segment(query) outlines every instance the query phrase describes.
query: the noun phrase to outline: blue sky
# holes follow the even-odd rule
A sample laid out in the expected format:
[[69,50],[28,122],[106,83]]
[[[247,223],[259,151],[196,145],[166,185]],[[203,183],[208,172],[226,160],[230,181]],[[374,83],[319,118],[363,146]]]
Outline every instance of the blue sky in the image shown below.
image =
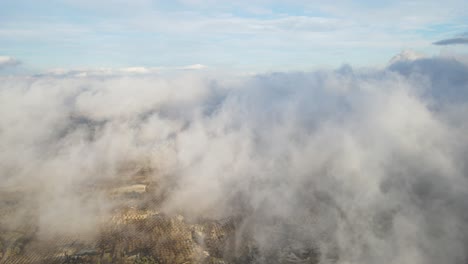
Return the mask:
[[438,54],[441,50],[454,49],[466,53],[468,45],[444,47],[431,45],[436,41],[468,32],[468,9],[462,0],[436,1],[353,1],[339,0],[334,2],[293,0],[289,1],[257,0],[224,1],[208,0],[182,0],[178,1],[144,0],[125,1],[121,0],[33,0],[0,0],[0,56],[10,56],[22,62],[22,67],[38,70],[56,68],[143,67],[176,67],[186,65],[201,64],[213,68],[256,70],[288,70],[307,69],[319,66],[334,66],[346,63],[357,65],[376,65],[385,64],[389,58],[402,50],[410,49],[427,54]]

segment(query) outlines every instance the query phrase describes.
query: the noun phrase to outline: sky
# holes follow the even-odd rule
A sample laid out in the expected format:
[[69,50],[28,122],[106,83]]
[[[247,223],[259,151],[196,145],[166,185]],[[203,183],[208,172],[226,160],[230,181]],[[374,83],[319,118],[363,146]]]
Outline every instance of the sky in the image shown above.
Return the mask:
[[[258,71],[287,70],[305,70],[317,67],[334,67],[346,63],[357,65],[383,65],[395,54],[408,49],[430,55],[438,54],[448,49],[463,53],[468,50],[465,40],[468,29],[468,10],[462,0],[434,1],[353,1],[340,0],[332,2],[295,0],[289,1],[261,0],[220,1],[210,0],[183,0],[173,1],[151,0],[102,0],[98,1],[84,0],[0,0],[0,56],[7,57],[17,62],[8,65],[21,65],[22,69],[39,72],[57,68],[62,69],[146,67],[186,67],[192,65],[201,65],[214,69],[234,69]],[[451,45],[436,45],[432,43],[453,38],[462,38]]]

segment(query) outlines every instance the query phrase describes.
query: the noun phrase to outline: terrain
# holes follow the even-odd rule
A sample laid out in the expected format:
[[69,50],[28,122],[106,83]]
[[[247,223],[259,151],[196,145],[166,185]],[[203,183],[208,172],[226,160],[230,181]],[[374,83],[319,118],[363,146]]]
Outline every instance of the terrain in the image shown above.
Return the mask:
[[[115,202],[111,212],[101,216],[96,233],[91,235],[49,234],[44,237],[37,225],[37,217],[25,190],[2,190],[0,210],[0,263],[149,263],[159,264],[168,263],[257,263],[261,262],[276,263],[318,263],[318,251],[290,241],[280,250],[271,250],[268,254],[260,256],[257,245],[247,232],[237,232],[242,228],[243,222],[242,216],[234,216],[222,219],[187,219],[179,214],[170,215],[160,212],[159,207],[164,197],[156,195],[153,189],[157,184],[144,175],[138,175],[126,182],[109,182],[88,186],[81,191],[94,192],[103,192]],[[29,207],[28,215],[24,215],[14,224],[9,223],[15,217],[19,217],[15,213],[17,209]]]

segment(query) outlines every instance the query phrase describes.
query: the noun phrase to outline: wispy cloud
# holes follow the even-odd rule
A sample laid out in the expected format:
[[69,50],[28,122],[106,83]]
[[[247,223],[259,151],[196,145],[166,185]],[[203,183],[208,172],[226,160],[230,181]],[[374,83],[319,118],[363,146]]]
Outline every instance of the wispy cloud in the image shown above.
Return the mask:
[[468,33],[464,33],[458,37],[450,38],[437,41],[432,44],[436,45],[449,45],[464,44],[468,44]]

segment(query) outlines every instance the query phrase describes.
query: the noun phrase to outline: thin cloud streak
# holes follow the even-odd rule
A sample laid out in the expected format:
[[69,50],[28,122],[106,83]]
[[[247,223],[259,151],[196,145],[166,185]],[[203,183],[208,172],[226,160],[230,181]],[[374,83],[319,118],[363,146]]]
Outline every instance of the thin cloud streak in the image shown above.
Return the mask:
[[435,45],[449,45],[464,44],[468,44],[468,38],[460,37],[458,38],[451,38],[438,41],[433,43]]
[[147,67],[139,66],[119,68],[107,68],[85,69],[65,69],[61,68],[49,69],[45,73],[41,73],[36,75],[37,76],[78,77],[92,77],[90,76],[99,77],[109,77],[113,76],[120,77],[126,75],[152,75],[165,72],[178,71],[194,71],[203,70],[209,68],[205,65],[199,64],[195,64],[191,65],[170,67]]

